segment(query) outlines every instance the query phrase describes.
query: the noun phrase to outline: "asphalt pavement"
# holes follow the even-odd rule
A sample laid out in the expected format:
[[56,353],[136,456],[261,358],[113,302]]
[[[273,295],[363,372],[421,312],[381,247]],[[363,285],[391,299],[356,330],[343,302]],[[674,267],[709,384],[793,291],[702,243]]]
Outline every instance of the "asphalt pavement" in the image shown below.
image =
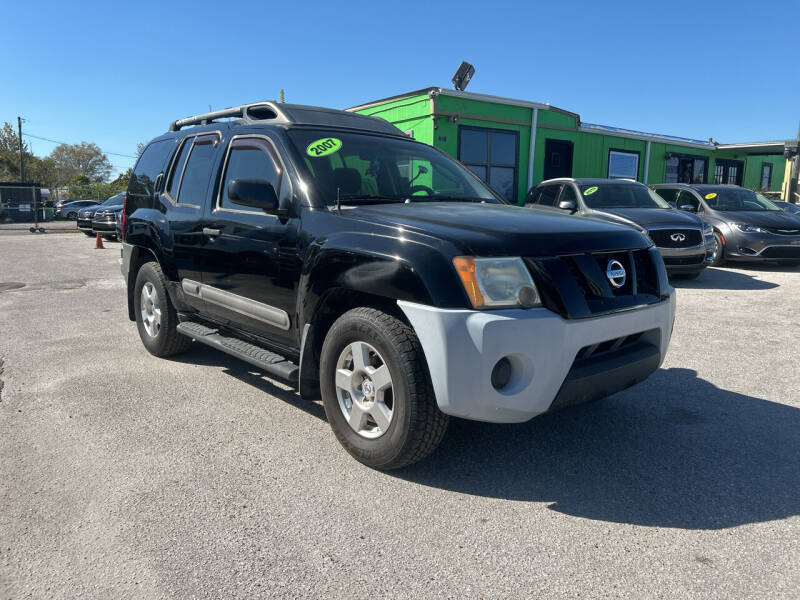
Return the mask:
[[662,369],[641,384],[605,400],[537,418],[522,425],[492,425],[455,420],[437,453],[424,462],[392,474],[370,470],[351,459],[335,440],[319,403],[300,400],[294,391],[226,355],[195,344],[187,354],[167,361],[147,354],[127,313],[116,242],[99,251],[86,236],[0,232],[0,598],[254,598],[258,597],[439,598],[799,598],[800,587],[800,268],[760,267],[709,269],[696,281],[676,281],[678,310],[673,340]]

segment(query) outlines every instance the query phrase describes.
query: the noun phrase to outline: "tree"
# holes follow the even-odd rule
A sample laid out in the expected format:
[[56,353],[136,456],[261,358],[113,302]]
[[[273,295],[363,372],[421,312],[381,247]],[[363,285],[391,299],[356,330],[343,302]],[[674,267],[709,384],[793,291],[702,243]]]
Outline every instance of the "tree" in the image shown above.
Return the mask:
[[[10,123],[5,122],[0,132],[0,180],[18,180],[20,176],[19,165],[19,137],[15,128]],[[29,171],[29,167],[38,159],[31,154],[27,144],[23,142],[23,153],[27,181],[35,181]]]
[[100,183],[108,179],[112,169],[112,165],[106,156],[95,143],[82,142],[78,144],[61,144],[54,149],[50,155],[55,167],[59,183],[65,183],[71,181],[76,175],[85,175],[92,183]]

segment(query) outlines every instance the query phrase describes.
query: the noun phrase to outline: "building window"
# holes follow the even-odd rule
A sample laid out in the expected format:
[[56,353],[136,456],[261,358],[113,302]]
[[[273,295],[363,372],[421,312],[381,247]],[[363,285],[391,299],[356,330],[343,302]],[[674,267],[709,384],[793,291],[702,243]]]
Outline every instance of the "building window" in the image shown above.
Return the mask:
[[518,132],[460,126],[459,131],[459,160],[479,177],[488,184],[504,198],[511,202],[516,202],[516,197],[518,162]]
[[623,178],[638,180],[639,153],[630,151],[616,150],[609,150],[607,177],[612,179]]
[[715,172],[714,183],[719,184],[728,184],[741,185],[743,166],[743,162],[724,159],[717,159],[715,166]]
[[674,183],[701,184],[705,183],[705,175],[707,170],[708,160],[706,157],[669,153],[666,162],[665,183]]
[[771,183],[772,167],[772,163],[763,162],[761,168],[761,190],[769,190]]

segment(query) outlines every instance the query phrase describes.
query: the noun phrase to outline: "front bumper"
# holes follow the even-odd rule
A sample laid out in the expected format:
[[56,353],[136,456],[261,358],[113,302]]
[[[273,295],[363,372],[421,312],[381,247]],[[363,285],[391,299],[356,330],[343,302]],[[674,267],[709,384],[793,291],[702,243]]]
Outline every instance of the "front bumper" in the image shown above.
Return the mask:
[[77,228],[83,231],[87,231],[89,232],[93,231],[93,223],[91,219],[83,219],[79,217],[76,222]]
[[[669,299],[653,305],[593,318],[565,319],[544,308],[485,311],[444,309],[402,301],[397,302],[418,335],[425,353],[438,406],[446,414],[476,420],[501,423],[522,422],[549,410],[612,394],[640,381],[661,365],[669,343],[675,314],[675,295],[671,290]],[[614,340],[625,339],[641,333],[636,343],[615,352],[600,353],[590,358],[579,358],[587,349]],[[491,372],[498,361],[506,356],[512,364],[512,377],[504,388],[497,390],[491,385]]]
[[784,235],[758,232],[748,233],[733,230],[725,235],[725,257],[737,260],[768,261],[793,260],[800,260],[800,235]]
[[702,270],[710,264],[713,254],[713,248],[709,248],[705,243],[694,246],[685,248],[667,248],[657,247],[661,254],[668,273],[687,273],[698,272]]
[[93,221],[92,226],[93,231],[97,232],[106,233],[112,233],[116,234],[116,222],[113,221],[109,222],[105,222]]

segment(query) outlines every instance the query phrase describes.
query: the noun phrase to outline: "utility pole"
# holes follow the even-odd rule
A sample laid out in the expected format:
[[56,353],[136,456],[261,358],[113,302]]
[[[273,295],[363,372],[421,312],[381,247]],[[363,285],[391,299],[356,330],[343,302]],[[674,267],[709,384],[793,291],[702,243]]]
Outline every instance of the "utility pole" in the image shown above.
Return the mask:
[[279,102],[282,103],[284,103],[285,99],[284,94],[284,90],[282,87],[280,90],[280,98]]
[[20,116],[18,116],[18,132],[19,140],[18,138],[19,145],[18,143],[20,158],[20,182],[24,183],[25,179],[24,168],[23,145],[22,138],[22,125],[21,127],[22,120]]

